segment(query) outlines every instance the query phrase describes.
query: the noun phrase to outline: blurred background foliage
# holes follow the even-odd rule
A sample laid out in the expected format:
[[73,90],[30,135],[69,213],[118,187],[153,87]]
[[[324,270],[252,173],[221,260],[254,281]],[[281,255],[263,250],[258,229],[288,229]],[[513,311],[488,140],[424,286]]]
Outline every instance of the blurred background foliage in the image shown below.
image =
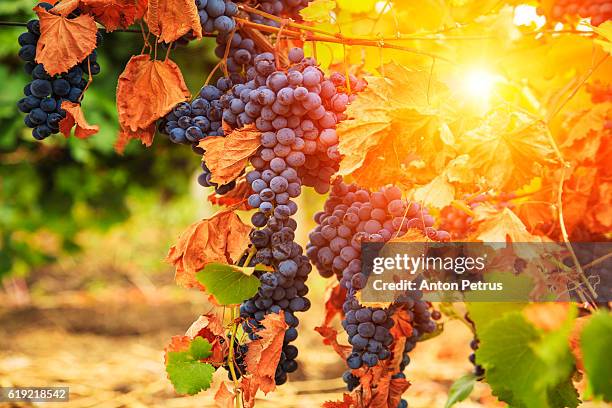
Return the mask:
[[[199,203],[193,203],[195,197],[201,202],[206,192],[193,187],[196,196],[187,194],[196,171],[199,167],[199,159],[187,148],[172,144],[164,137],[158,135],[152,148],[147,149],[133,141],[122,157],[114,152],[113,146],[118,130],[115,97],[117,79],[130,57],[141,52],[143,39],[139,33],[119,32],[104,34],[104,42],[98,51],[102,71],[89,88],[83,102],[86,117],[89,123],[100,125],[100,132],[86,141],[57,135],[42,142],[35,141],[23,122],[23,116],[14,105],[22,97],[23,89],[29,80],[17,55],[19,49],[17,38],[26,28],[0,26],[0,83],[4,84],[0,97],[0,242],[0,277],[8,275],[23,276],[32,270],[55,262],[61,255],[74,254],[83,248],[83,242],[91,243],[90,238],[135,215],[148,223],[173,219],[179,213],[184,222],[174,219],[177,228],[182,228],[197,215]],[[181,67],[191,91],[196,92],[203,83],[214,64],[212,39],[207,39],[189,47],[173,50],[172,57]],[[0,1],[0,21],[26,22],[34,17],[31,0]],[[131,240],[138,240],[143,231],[134,227]],[[176,237],[169,234],[165,238],[168,242]],[[202,58],[193,58],[194,53]]]

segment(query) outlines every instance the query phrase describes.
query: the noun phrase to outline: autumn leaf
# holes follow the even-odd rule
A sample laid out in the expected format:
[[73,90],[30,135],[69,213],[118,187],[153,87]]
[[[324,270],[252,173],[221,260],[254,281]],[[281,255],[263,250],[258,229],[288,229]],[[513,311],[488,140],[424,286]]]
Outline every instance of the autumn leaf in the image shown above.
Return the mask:
[[331,12],[336,8],[336,2],[333,0],[314,0],[309,3],[307,7],[302,9],[299,13],[304,21],[317,22],[329,22],[332,16]]
[[251,209],[247,202],[248,197],[252,194],[252,190],[250,184],[247,182],[245,177],[239,177],[236,181],[236,187],[228,193],[224,195],[220,195],[213,191],[208,197],[208,201],[215,205],[226,207],[228,209],[247,211]]
[[97,21],[104,25],[106,31],[111,32],[119,28],[127,28],[133,24],[136,20],[143,18],[148,6],[148,0],[80,0],[83,10],[94,16]]
[[67,137],[69,137],[72,129],[76,123],[75,137],[82,139],[87,138],[95,134],[99,131],[99,127],[96,125],[89,125],[85,118],[80,104],[64,100],[62,103],[61,108],[66,111],[66,117],[59,122],[60,131]]
[[210,262],[233,263],[239,259],[249,242],[249,237],[251,226],[244,224],[234,212],[226,210],[217,213],[210,218],[199,221],[189,226],[186,231],[182,233],[176,245],[171,248],[165,260],[176,267],[175,280],[179,286],[201,288],[194,275]]
[[151,60],[149,55],[144,54],[131,57],[119,79],[117,90],[117,103],[120,125],[133,131],[145,128],[158,119],[162,117],[172,110],[175,105],[190,98],[190,93],[185,83],[179,67],[171,60],[160,61],[156,60]]
[[245,357],[245,361],[247,366],[247,371],[253,375],[252,380],[254,384],[266,394],[274,390],[276,386],[274,381],[276,369],[280,360],[285,330],[288,327],[285,321],[283,313],[278,314],[272,313],[265,316],[261,323],[265,327],[257,332],[259,339],[248,343],[248,350]]
[[592,27],[594,31],[603,38],[594,41],[600,45],[601,45],[602,49],[609,54],[612,54],[612,21],[607,21],[598,27]]
[[202,38],[202,28],[197,7],[194,1],[190,0],[149,0],[149,5],[147,15],[147,23],[151,33],[158,37],[160,42],[170,43],[177,40],[186,34],[192,32],[198,39]]
[[121,128],[117,139],[114,145],[114,149],[120,154],[123,153],[124,149],[131,139],[140,140],[143,145],[148,146],[152,144],[156,129],[155,123],[153,123],[147,127],[143,129],[138,129],[134,131],[129,129]]
[[345,299],[346,299],[346,288],[337,282],[332,286],[327,288],[324,299],[325,310],[324,320],[322,326],[325,327],[329,327],[333,319],[337,315],[343,316],[343,311],[342,307]]
[[[389,183],[399,184],[424,181],[427,183],[444,168],[448,159],[455,154],[452,147],[447,145],[448,133],[442,125],[452,120],[452,115],[448,109],[445,99],[448,92],[428,71],[409,69],[397,64],[386,64],[384,68],[385,77],[366,77],[368,85],[365,91],[359,93],[347,110],[348,119],[338,125],[339,148],[342,158],[338,175],[350,175],[363,186],[373,189]],[[377,172],[372,172],[371,168],[376,168]]]
[[119,78],[117,89],[117,105],[119,120],[122,130],[116,145],[121,149],[131,138],[138,138],[147,146],[151,145],[153,138],[155,121],[167,114],[177,103],[188,100],[190,95],[179,67],[172,61],[168,59],[164,61],[151,60],[149,55],[138,55],[131,58]]
[[323,403],[322,408],[351,408],[357,406],[357,403],[350,394],[344,393],[343,396],[343,400],[341,401],[327,401]]
[[392,318],[394,322],[394,326],[392,327],[391,332],[393,334],[394,338],[398,339],[403,337],[408,338],[412,336],[413,331],[413,327],[412,322],[410,316],[405,309],[402,308],[393,314]]
[[226,382],[222,381],[219,385],[218,389],[214,396],[215,406],[219,408],[234,408],[234,400],[235,396],[234,392],[229,389]]
[[340,345],[337,340],[338,332],[337,330],[331,327],[327,326],[322,326],[318,327],[315,327],[315,331],[317,331],[323,338],[323,343],[326,345],[331,345],[335,352],[344,359],[348,358],[352,350],[351,346],[344,345]]
[[43,64],[45,69],[51,76],[66,72],[71,68],[82,61],[96,49],[96,40],[97,26],[92,16],[83,14],[73,19],[52,14],[41,7],[34,7],[40,21],[40,38],[37,44],[36,57],[36,62]]
[[501,190],[511,191],[522,186],[533,178],[542,174],[544,165],[554,163],[553,150],[548,137],[545,124],[537,119],[520,112],[509,112],[501,110],[496,112],[489,114],[480,126],[465,133],[459,141],[459,151],[469,156],[469,167],[480,176],[484,178],[489,186]]
[[70,14],[80,6],[80,0],[62,0],[58,3],[52,8],[52,13],[60,15],[66,17]]
[[256,128],[253,123],[242,128],[234,130],[227,136],[208,137],[201,140],[198,146],[205,150],[203,158],[212,174],[211,181],[220,185],[226,184],[237,178],[244,169],[249,159],[257,150],[261,146],[260,137],[261,133]]

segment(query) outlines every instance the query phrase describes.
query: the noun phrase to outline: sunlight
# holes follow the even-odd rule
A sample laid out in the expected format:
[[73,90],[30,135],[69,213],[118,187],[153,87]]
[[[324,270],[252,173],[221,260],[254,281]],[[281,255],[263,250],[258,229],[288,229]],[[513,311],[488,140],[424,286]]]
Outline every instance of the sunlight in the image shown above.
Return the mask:
[[464,93],[476,100],[488,100],[490,97],[496,82],[499,82],[498,76],[482,68],[474,68],[466,72],[466,76],[464,77],[463,88]]
[[537,12],[536,7],[528,5],[518,5],[514,10],[514,16],[513,20],[514,24],[518,26],[522,25],[526,26],[530,26],[534,23],[537,28],[541,28],[546,22],[545,16],[539,15]]
[[380,0],[382,1],[378,1],[375,5],[375,9],[378,14],[384,14],[391,10],[391,3],[385,0]]

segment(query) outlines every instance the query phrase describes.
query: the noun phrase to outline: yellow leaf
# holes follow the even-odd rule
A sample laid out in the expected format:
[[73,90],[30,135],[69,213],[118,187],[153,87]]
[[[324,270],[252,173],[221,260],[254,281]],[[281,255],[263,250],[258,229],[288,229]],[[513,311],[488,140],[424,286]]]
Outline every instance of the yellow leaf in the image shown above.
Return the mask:
[[299,13],[305,21],[316,22],[329,22],[332,17],[332,12],[336,7],[336,2],[333,0],[315,0],[310,2],[308,6],[300,11]]
[[612,21],[608,21],[597,27],[593,27],[594,31],[604,38],[602,41],[598,39],[594,41],[603,47],[602,48],[608,53],[612,55]]
[[553,150],[550,144],[545,125],[537,119],[520,112],[510,112],[502,109],[490,113],[480,126],[464,134],[459,142],[459,149],[461,153],[470,155],[470,168],[485,179],[489,186],[497,189],[510,191],[519,187],[529,181],[532,177],[541,175],[543,164],[553,162]]

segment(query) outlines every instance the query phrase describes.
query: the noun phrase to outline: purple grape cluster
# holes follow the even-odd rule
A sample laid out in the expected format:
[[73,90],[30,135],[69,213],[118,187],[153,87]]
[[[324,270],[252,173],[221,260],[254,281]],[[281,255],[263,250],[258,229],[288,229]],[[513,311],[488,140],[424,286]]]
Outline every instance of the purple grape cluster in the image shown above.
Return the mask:
[[[232,34],[219,34],[216,38],[217,47],[215,49],[215,54],[220,60],[224,57],[227,49],[228,53],[226,61],[226,66],[229,77],[233,84],[243,84],[246,80],[246,73],[249,68],[253,66],[253,59],[259,52],[254,41],[250,38],[244,37],[237,31]],[[228,49],[229,42],[229,51]]]
[[[303,49],[293,48],[287,53],[292,64],[286,71],[277,70],[273,54],[263,53],[253,57],[253,65],[247,69],[247,82],[233,86],[231,93],[222,99],[224,110],[224,121],[233,127],[239,128],[249,124],[255,124],[256,128],[262,132],[262,149],[254,165],[258,169],[271,165],[276,170],[288,165],[297,171],[303,185],[314,187],[316,191],[322,194],[329,190],[331,176],[337,171],[340,156],[338,152],[338,139],[335,128],[338,122],[344,119],[347,105],[354,97],[338,89],[346,85],[346,80],[341,74],[333,74],[328,80],[312,58],[304,58]],[[356,92],[364,89],[367,83],[351,78]]]
[[[280,385],[286,381],[287,374],[296,370],[297,349],[289,344],[296,339],[298,320],[294,313],[310,309],[310,302],[305,296],[308,291],[305,281],[312,268],[300,245],[295,242],[297,223],[293,218],[299,208],[293,200],[301,194],[303,181],[299,174],[309,155],[317,153],[315,148],[309,152],[305,148],[307,140],[316,147],[320,134],[318,125],[333,132],[337,119],[326,110],[321,101],[321,85],[325,78],[312,59],[305,59],[302,49],[292,49],[289,53],[289,59],[293,65],[285,71],[276,70],[274,55],[270,53],[257,54],[253,59],[253,65],[247,72],[247,82],[233,86],[231,97],[223,100],[224,108],[232,114],[224,115],[224,120],[233,127],[240,127],[254,123],[262,133],[261,138],[262,148],[250,159],[254,169],[247,173],[246,178],[254,193],[247,198],[250,206],[257,209],[250,220],[256,228],[251,235],[251,241],[257,252],[254,258],[256,263],[271,266],[273,271],[260,274],[261,286],[255,297],[243,303],[241,313],[246,320],[244,326],[251,338],[256,338],[256,332],[266,314],[284,312],[289,328],[286,332],[281,360],[276,372],[275,382]],[[304,128],[306,123],[311,132],[307,138]],[[323,126],[324,117],[328,117],[327,126]]]
[[[204,33],[218,33],[222,35],[230,33],[235,29],[236,25],[234,18],[238,13],[238,8],[236,4],[229,0],[195,0],[195,4],[197,8],[201,26]],[[173,45],[184,46],[196,38],[193,32],[189,32],[177,40]]]
[[[35,19],[27,22],[27,31],[21,34],[18,39],[20,46],[19,57],[25,61],[24,68],[27,74],[31,76],[32,80],[24,89],[24,97],[18,101],[17,106],[20,111],[27,114],[24,119],[26,126],[33,129],[32,134],[36,140],[42,140],[51,135],[59,132],[59,122],[65,117],[66,113],[61,107],[62,101],[67,100],[74,103],[79,103],[82,98],[83,92],[87,84],[86,76],[90,73],[96,76],[100,71],[100,67],[97,61],[97,55],[95,50],[81,63],[72,68],[66,73],[52,76],[47,73],[43,65],[35,63],[37,43],[40,37],[40,21]],[[42,7],[49,11],[53,6],[48,3],[38,3]],[[80,12],[76,11],[69,16],[73,18],[78,16]],[[97,33],[98,46],[102,40],[101,34]]]
[[354,184],[346,185],[338,178],[334,181],[330,196],[324,206],[324,211],[317,213],[314,218],[318,225],[310,234],[307,255],[323,277],[337,276],[341,285],[347,289],[347,298],[343,306],[344,318],[342,324],[349,336],[349,342],[353,347],[353,351],[346,361],[350,369],[356,369],[365,366],[372,367],[391,356],[389,347],[393,342],[393,337],[389,331],[393,325],[392,314],[397,307],[408,307],[422,331],[431,333],[436,327],[427,314],[427,303],[420,301],[420,293],[408,293],[389,309],[362,307],[354,295],[365,286],[368,277],[362,272],[361,253],[361,244],[365,242],[386,242],[395,236],[402,235],[412,228],[417,228],[433,240],[448,240],[448,232],[433,229],[434,219],[416,203],[410,203],[402,199],[402,193],[399,188],[392,186],[385,187],[375,192],[371,192]]
[[[257,5],[259,9],[269,14],[280,17],[291,18],[297,21],[302,21],[299,11],[306,7],[311,0],[259,0]],[[276,27],[280,27],[280,23],[257,14],[251,13],[249,15],[251,21],[261,24]]]

